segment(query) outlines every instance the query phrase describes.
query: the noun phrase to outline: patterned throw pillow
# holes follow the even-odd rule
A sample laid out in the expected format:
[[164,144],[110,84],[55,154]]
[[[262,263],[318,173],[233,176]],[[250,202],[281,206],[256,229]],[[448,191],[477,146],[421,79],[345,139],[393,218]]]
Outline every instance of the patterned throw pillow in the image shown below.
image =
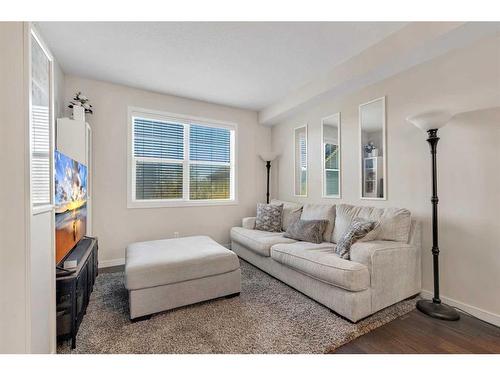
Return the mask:
[[373,221],[369,221],[364,219],[358,218],[354,218],[350,225],[337,244],[335,250],[335,254],[343,259],[350,260],[350,251],[351,247],[355,242],[359,240],[365,236],[374,229],[378,222]]
[[287,230],[284,235],[284,237],[291,238],[296,240],[309,242],[316,243],[323,243],[323,234],[328,224],[328,220],[305,220],[299,219],[293,223],[288,226]]
[[283,204],[279,205],[267,204],[261,203],[257,203],[257,214],[256,218],[255,229],[264,231],[275,232],[281,232],[282,220]]

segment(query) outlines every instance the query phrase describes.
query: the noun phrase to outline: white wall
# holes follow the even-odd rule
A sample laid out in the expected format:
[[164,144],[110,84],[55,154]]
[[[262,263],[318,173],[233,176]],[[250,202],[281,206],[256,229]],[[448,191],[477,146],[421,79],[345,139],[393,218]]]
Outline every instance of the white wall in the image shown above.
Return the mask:
[[72,98],[65,98],[64,94],[65,86],[65,74],[56,60],[54,60],[54,105],[55,117],[58,118],[64,117],[67,110],[67,106]]
[[29,351],[29,315],[28,272],[29,268],[27,227],[26,174],[26,159],[27,129],[25,125],[26,106],[24,71],[24,25],[20,22],[0,22],[0,50],[2,54],[0,61],[0,118],[0,159],[2,163],[2,175],[0,179],[0,353],[21,353]]
[[33,214],[31,218],[30,230],[31,234],[31,244],[30,257],[31,261],[30,288],[31,327],[31,345],[30,352],[44,354],[55,352],[56,328],[55,285],[55,256],[53,239],[54,231],[54,213],[52,209],[44,212]]
[[[318,103],[313,107],[302,111],[272,128],[272,149],[281,153],[278,175],[274,180],[275,194],[282,199],[312,202],[350,203],[359,205],[408,207],[415,217],[423,221],[423,289],[432,290],[430,174],[430,155],[425,135],[404,120],[409,115],[432,109],[443,109],[457,112],[478,110],[459,116],[439,132],[441,137],[438,148],[439,166],[441,293],[463,308],[468,308],[477,315],[500,324],[500,244],[499,240],[500,224],[498,217],[500,205],[500,36],[483,40],[471,47],[452,52],[350,95]],[[358,118],[358,105],[386,94],[387,100],[388,201],[360,200]],[[342,147],[342,199],[321,199],[320,118],[341,111]],[[309,197],[302,199],[293,197],[293,128],[308,122],[309,147]]]
[[[198,234],[206,234],[223,244],[228,244],[230,227],[241,223],[241,218],[255,213],[256,202],[265,200],[265,166],[258,156],[258,152],[268,150],[270,146],[270,129],[259,125],[256,112],[238,109],[172,96],[159,94],[108,83],[90,80],[67,75],[65,81],[65,96],[67,101],[77,91],[81,90],[88,97],[95,110],[95,114],[87,117],[93,131],[93,154],[94,158],[93,183],[94,192],[93,209],[93,232],[99,239],[99,254],[101,266],[114,264],[123,258],[126,246],[132,242],[173,237],[174,231],[183,236]],[[127,111],[128,106],[133,106],[238,123],[237,165],[238,183],[238,204],[225,206],[127,209],[127,128],[128,124]]]

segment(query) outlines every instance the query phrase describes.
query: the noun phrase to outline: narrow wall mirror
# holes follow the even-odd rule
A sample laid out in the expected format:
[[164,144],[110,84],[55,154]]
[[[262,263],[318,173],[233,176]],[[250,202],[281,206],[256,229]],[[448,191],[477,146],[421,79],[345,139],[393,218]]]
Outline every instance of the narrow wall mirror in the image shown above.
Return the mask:
[[376,199],[383,200],[387,199],[386,162],[387,157],[386,148],[385,96],[359,106],[360,159],[361,179],[361,199]]
[[307,125],[294,129],[294,196],[307,196],[307,187],[308,177],[307,132]]
[[340,120],[340,113],[337,113],[322,119],[322,130],[321,128],[322,140],[322,189],[324,198],[341,198],[341,168],[340,159],[341,155]]

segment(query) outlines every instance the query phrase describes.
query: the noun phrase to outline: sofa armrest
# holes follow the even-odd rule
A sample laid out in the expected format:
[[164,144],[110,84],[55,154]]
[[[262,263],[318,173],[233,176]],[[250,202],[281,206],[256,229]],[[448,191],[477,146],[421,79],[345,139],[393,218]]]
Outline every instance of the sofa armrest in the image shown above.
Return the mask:
[[422,230],[420,221],[412,220],[408,243],[414,246],[418,249],[421,249],[422,237]]
[[246,217],[242,219],[242,227],[246,229],[255,229],[256,217]]
[[393,304],[419,292],[421,288],[420,253],[420,249],[411,244],[391,241],[370,241],[368,242],[357,242],[351,248],[351,260],[357,262],[364,264],[368,267],[370,274],[370,284],[372,292],[372,310],[375,311]]
[[376,257],[382,256],[385,254],[392,254],[400,252],[406,253],[409,248],[413,248],[412,245],[401,242],[378,240],[375,241],[357,242],[352,245],[350,253],[350,260],[366,265],[371,270]]

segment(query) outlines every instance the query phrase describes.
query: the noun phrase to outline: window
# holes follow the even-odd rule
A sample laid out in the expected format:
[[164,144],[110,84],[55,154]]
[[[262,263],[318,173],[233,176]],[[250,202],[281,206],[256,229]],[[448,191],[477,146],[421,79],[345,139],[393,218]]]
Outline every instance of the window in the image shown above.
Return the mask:
[[322,136],[323,186],[323,196],[327,198],[340,198],[340,114],[338,113],[322,119]]
[[51,59],[42,47],[35,34],[32,31],[31,40],[31,106],[30,110],[31,144],[31,198],[33,208],[40,208],[52,204],[51,175],[51,116],[50,112],[51,104]]
[[359,139],[360,167],[361,199],[387,200],[386,187],[387,183],[386,168],[387,159],[386,144],[386,112],[385,97],[381,97],[359,106]]
[[131,193],[129,207],[210,204],[235,202],[235,125],[174,116],[158,113],[150,113],[142,111],[131,111],[131,132],[132,136],[131,153]]
[[295,177],[294,186],[294,194],[297,196],[307,196],[308,163],[307,158],[307,126],[305,126],[294,129],[294,152],[295,156],[294,179]]

